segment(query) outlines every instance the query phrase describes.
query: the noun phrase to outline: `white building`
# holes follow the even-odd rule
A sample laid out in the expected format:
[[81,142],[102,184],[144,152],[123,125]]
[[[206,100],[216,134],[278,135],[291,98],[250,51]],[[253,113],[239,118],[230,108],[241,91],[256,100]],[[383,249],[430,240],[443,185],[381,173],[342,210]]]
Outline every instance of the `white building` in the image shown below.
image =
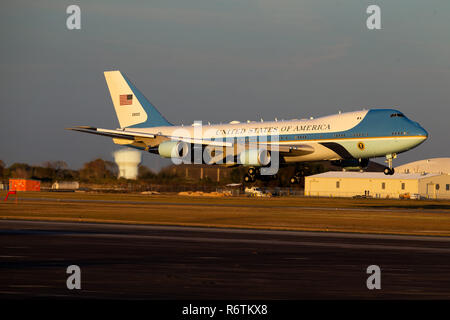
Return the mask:
[[59,190],[78,190],[79,188],[79,182],[75,181],[59,181],[52,183],[52,189]]
[[404,197],[409,198],[450,199],[450,175],[437,173],[412,173],[408,174],[396,173],[393,175],[386,175],[380,172],[335,172],[328,172],[305,177],[305,196],[312,196],[335,197],[350,197],[362,195],[378,198],[400,198]]
[[417,161],[402,165],[395,168],[396,173],[435,173],[450,174],[450,158],[432,158],[434,159],[429,159]]
[[119,169],[119,173],[118,178],[122,177],[126,179],[137,179],[138,175],[138,167],[141,161],[141,152],[136,150],[130,149],[122,149],[117,151],[113,154],[116,163]]

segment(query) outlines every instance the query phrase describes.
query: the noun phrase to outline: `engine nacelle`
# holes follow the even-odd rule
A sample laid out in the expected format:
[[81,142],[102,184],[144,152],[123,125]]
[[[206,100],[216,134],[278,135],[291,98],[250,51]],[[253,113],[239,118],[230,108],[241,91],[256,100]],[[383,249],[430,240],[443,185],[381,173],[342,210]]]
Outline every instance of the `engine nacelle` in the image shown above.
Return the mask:
[[334,165],[341,167],[345,169],[354,170],[358,170],[362,168],[366,168],[368,166],[369,160],[370,159],[346,159],[342,160],[338,160],[330,162]]
[[160,143],[158,147],[158,152],[161,157],[168,158],[183,158],[188,154],[189,150],[189,144],[185,142],[181,141],[165,141],[161,143]]
[[209,145],[204,148],[203,153],[203,161],[204,163],[209,165],[214,164],[218,162],[224,162],[225,153],[223,148],[215,146]]
[[244,165],[259,166],[268,166],[271,160],[271,156],[269,151],[264,149],[249,149],[251,150],[246,150],[240,153],[239,157],[240,163]]

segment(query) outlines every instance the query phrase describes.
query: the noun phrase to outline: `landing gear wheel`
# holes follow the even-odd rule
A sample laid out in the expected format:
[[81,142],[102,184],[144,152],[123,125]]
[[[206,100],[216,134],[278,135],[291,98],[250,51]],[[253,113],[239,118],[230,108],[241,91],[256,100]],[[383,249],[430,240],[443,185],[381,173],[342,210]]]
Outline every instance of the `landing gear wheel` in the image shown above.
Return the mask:
[[397,154],[393,153],[394,154],[387,154],[386,157],[386,161],[388,164],[388,165],[384,170],[384,174],[387,175],[393,175],[395,171],[392,164],[393,160],[393,159],[397,158]]
[[251,176],[247,174],[244,176],[244,182],[247,183],[251,183],[255,181],[255,177]]

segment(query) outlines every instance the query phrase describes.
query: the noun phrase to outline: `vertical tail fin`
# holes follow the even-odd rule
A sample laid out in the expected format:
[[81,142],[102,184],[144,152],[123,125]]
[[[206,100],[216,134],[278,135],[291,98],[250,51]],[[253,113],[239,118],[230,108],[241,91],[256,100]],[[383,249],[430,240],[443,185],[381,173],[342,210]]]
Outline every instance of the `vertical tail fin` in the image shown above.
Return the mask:
[[107,84],[115,110],[121,128],[132,127],[145,127],[168,126],[173,125],[167,121],[139,90],[130,82],[128,78],[119,71],[105,71],[104,73]]

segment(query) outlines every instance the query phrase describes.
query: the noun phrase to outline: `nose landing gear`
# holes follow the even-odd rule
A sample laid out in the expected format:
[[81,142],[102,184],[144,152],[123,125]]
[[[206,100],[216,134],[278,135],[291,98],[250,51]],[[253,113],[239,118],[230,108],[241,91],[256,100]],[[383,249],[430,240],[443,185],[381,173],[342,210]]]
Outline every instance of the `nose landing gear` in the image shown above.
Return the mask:
[[393,162],[393,159],[397,158],[397,154],[393,153],[395,154],[390,154],[386,155],[386,161],[384,161],[388,163],[388,165],[389,166],[385,167],[384,172],[385,175],[393,175],[395,172],[392,162]]

